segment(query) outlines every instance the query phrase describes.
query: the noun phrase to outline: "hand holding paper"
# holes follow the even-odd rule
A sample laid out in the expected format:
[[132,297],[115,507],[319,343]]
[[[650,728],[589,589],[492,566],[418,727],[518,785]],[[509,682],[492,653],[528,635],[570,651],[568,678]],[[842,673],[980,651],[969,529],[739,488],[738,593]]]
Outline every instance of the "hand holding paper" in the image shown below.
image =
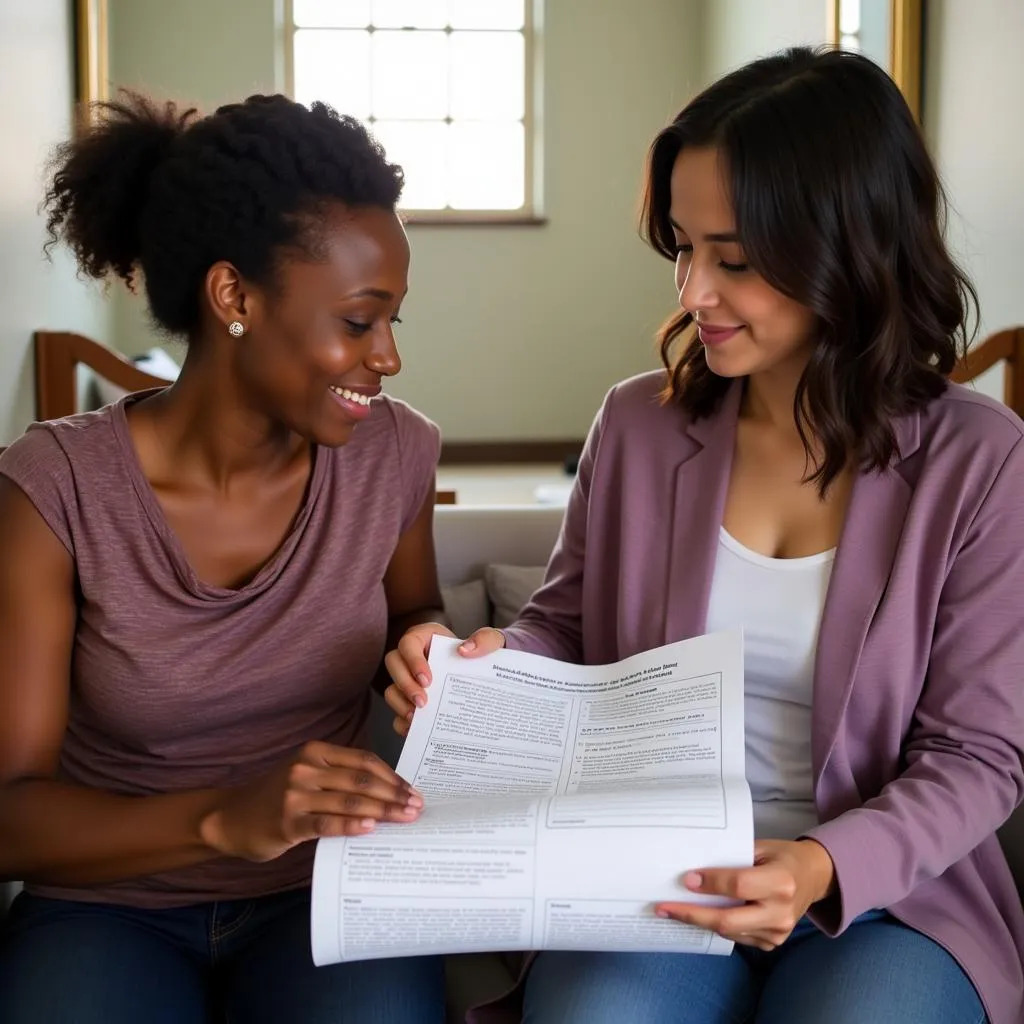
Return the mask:
[[[407,735],[416,708],[425,706],[428,700],[428,689],[432,676],[428,655],[435,636],[455,637],[448,628],[436,623],[426,623],[409,629],[398,643],[397,649],[388,653],[385,659],[385,665],[393,681],[387,688],[384,695],[387,704],[395,714],[393,727],[399,735]],[[478,630],[459,644],[458,652],[473,659],[493,653],[504,647],[504,636],[499,630],[486,627]]]

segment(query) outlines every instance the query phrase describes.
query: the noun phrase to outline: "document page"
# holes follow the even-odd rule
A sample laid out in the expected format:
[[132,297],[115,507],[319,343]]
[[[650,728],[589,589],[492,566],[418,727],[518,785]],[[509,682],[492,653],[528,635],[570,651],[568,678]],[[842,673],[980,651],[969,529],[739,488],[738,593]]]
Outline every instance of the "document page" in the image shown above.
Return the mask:
[[314,961],[319,964],[376,957],[491,950],[586,949],[728,953],[733,945],[717,936],[654,916],[654,903],[667,899],[716,902],[683,889],[680,877],[691,868],[750,865],[753,848],[752,811],[744,767],[742,633],[731,631],[685,640],[606,666],[577,666],[510,650],[472,661],[456,654],[457,641],[435,636],[430,659],[433,677],[426,707],[417,710],[397,770],[423,793],[427,806],[415,824],[383,824],[370,836],[319,841],[315,863],[312,924]]

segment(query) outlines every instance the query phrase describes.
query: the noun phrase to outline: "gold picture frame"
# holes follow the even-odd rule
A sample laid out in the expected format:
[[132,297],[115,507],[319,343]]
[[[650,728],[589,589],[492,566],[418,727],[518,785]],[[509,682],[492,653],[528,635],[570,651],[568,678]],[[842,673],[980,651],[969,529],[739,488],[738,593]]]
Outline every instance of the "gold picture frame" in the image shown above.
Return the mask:
[[80,123],[88,125],[92,119],[91,105],[109,98],[108,22],[108,0],[75,0],[75,56],[76,102]]
[[[921,120],[923,25],[923,0],[828,0],[828,40],[833,45],[860,50],[883,66],[899,87],[916,119]],[[873,33],[868,45],[857,45],[863,41],[858,38],[863,27],[870,22],[867,16],[873,18],[879,30]],[[857,33],[844,32],[854,14]]]

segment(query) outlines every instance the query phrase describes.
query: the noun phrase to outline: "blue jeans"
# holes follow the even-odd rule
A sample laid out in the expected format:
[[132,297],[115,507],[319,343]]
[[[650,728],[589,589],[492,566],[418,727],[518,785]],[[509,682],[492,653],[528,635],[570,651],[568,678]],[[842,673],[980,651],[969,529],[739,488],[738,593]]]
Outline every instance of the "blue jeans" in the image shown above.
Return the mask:
[[252,900],[226,901],[165,910],[146,910],[18,895],[0,932],[0,1021],[6,1024],[284,1024],[443,1024],[445,1013],[443,964],[433,957],[358,962],[315,968],[310,951],[310,895],[308,889]]
[[523,1024],[795,1024],[982,1024],[986,1019],[982,1004],[970,981],[952,957],[937,944],[880,911],[867,913],[838,938],[827,938],[805,918],[785,943],[771,954],[738,945],[730,957],[666,954],[548,952],[540,954],[529,972],[525,990]]

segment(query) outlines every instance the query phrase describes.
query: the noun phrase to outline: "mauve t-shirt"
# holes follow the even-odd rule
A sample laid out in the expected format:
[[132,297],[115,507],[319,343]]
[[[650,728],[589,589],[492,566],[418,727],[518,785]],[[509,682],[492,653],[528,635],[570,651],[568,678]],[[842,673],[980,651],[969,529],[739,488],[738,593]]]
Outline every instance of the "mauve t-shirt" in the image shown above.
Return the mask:
[[[250,583],[236,590],[207,585],[195,576],[139,464],[124,410],[136,395],[99,411],[34,425],[0,457],[0,472],[22,489],[75,560],[78,613],[71,668],[69,718],[60,758],[61,779],[120,794],[144,795],[198,788],[238,786],[265,773],[314,738],[349,747],[362,745],[371,682],[385,650],[387,621],[383,576],[400,537],[431,494],[441,441],[435,425],[402,402],[384,397],[341,449],[316,448],[306,500],[281,548]],[[86,889],[33,885],[28,890],[44,895],[156,908],[263,895],[309,884],[315,843],[308,842],[265,864],[222,857],[181,869]]]

